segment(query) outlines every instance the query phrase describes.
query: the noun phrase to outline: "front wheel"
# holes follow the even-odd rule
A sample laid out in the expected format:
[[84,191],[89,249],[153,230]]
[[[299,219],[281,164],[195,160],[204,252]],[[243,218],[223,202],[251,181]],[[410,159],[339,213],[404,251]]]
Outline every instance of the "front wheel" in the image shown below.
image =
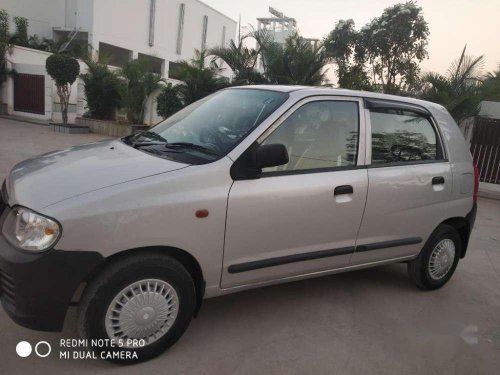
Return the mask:
[[416,259],[408,263],[408,273],[413,282],[420,288],[426,290],[432,290],[440,288],[447,283],[452,276],[458,264],[461,251],[461,240],[459,234],[452,226],[442,224],[433,233]]
[[196,294],[193,281],[188,271],[178,261],[160,254],[146,254],[125,257],[109,264],[87,287],[81,301],[78,327],[80,335],[87,339],[88,343],[100,358],[121,363],[135,363],[155,357],[174,344],[181,336],[189,325],[195,309]]

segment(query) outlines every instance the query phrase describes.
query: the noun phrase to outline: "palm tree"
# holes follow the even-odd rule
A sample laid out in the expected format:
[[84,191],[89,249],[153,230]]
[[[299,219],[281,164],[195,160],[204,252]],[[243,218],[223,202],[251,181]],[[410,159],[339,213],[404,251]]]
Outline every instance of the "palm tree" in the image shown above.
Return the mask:
[[271,42],[262,46],[262,55],[265,75],[269,82],[275,84],[317,85],[323,85],[326,81],[326,66],[332,60],[328,57],[322,44],[314,45],[296,33],[286,39],[285,44],[280,44],[275,42]]
[[138,59],[127,62],[121,70],[120,74],[125,80],[125,84],[120,87],[122,102],[123,106],[127,109],[127,116],[128,120],[134,123],[143,124],[144,120],[146,103],[150,95],[160,88],[164,79],[158,74],[147,71],[147,61]]
[[195,56],[189,61],[184,60],[176,63],[176,66],[170,76],[182,81],[184,84],[177,86],[179,94],[184,105],[190,104],[228,85],[227,79],[219,75],[221,70],[212,60],[207,66],[206,62],[208,54],[208,50],[195,50]]
[[420,96],[424,99],[441,104],[447,109],[458,124],[466,119],[477,115],[480,109],[481,95],[481,73],[484,62],[484,56],[474,57],[466,54],[466,46],[465,46],[460,57],[452,63],[445,75],[437,73],[427,73],[422,78],[423,88]]
[[483,84],[481,88],[481,93],[483,100],[500,101],[500,64],[495,72],[490,72],[485,76],[483,80]]
[[208,53],[213,56],[222,60],[227,64],[234,74],[233,83],[238,85],[243,84],[253,84],[264,83],[265,81],[264,77],[260,73],[256,71],[256,67],[259,57],[260,49],[249,48],[244,45],[244,40],[247,38],[252,36],[252,33],[240,39],[238,45],[232,40],[230,41],[228,46],[216,47],[209,50]]

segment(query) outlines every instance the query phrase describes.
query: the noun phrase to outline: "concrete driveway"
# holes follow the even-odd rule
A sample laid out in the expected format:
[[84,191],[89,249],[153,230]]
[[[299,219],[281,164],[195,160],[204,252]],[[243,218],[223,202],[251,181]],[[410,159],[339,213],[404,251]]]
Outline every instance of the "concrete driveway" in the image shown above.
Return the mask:
[[[467,257],[461,261],[453,278],[443,289],[426,293],[415,288],[408,279],[405,265],[397,264],[243,292],[205,301],[201,312],[178,343],[166,353],[152,361],[129,367],[116,366],[100,360],[58,359],[59,339],[75,337],[76,308],[71,308],[62,333],[35,332],[16,326],[0,309],[0,374],[22,374],[34,372],[38,374],[139,374],[352,374],[440,374],[447,373],[470,374],[498,374],[500,366],[500,201],[480,199],[479,212]],[[0,180],[16,162],[33,155],[79,143],[95,141],[102,138],[95,135],[69,135],[50,132],[46,127],[0,119]],[[53,353],[46,358],[30,357],[21,359],[15,352],[16,344],[23,339],[33,344],[43,339],[52,345]]]

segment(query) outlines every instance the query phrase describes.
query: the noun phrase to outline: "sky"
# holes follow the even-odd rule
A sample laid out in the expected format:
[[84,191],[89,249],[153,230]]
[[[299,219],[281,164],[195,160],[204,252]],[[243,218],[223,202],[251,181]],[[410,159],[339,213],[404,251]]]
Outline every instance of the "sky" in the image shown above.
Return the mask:
[[[484,55],[486,62],[484,68],[485,72],[496,70],[500,63],[500,0],[418,0],[417,4],[423,8],[424,16],[429,25],[430,32],[428,49],[429,58],[421,62],[422,71],[433,71],[441,73],[445,73],[452,61],[459,57],[466,43],[468,53],[475,56]],[[304,37],[313,38],[322,38],[332,30],[338,20],[353,18],[358,30],[372,19],[380,15],[386,7],[405,1],[389,0],[227,0],[201,0],[237,21],[240,15],[242,27],[249,24],[257,26],[256,17],[269,17],[268,8],[270,6],[297,20],[299,31]]]

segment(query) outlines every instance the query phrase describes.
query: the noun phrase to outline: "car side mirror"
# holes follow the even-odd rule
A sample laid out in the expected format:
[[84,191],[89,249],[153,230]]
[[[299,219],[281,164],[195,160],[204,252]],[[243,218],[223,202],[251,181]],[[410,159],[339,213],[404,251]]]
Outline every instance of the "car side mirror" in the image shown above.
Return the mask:
[[256,167],[260,169],[269,167],[273,167],[283,165],[289,163],[289,156],[286,147],[282,144],[271,144],[267,145],[261,145],[257,148],[255,156],[255,163]]

